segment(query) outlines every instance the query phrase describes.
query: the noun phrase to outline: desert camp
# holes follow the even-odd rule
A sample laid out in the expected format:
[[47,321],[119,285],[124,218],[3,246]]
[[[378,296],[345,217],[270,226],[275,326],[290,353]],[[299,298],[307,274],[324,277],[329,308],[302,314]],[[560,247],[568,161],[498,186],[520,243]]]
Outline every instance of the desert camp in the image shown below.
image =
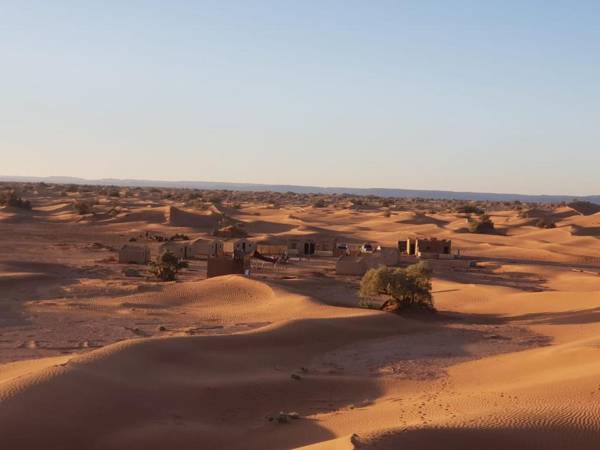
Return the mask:
[[600,93],[600,2],[586,1],[247,1],[5,1],[1,1],[0,201],[0,450],[598,450],[600,446]]

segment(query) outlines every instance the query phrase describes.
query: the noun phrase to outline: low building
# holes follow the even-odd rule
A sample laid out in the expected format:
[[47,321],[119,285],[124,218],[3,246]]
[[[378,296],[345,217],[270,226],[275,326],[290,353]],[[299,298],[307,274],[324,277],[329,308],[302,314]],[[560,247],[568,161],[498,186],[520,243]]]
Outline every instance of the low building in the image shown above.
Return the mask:
[[363,257],[343,255],[336,262],[336,274],[341,275],[362,276],[367,270],[365,262]]
[[362,244],[355,242],[350,242],[352,243],[347,243],[347,253],[350,255],[359,255],[361,254]]
[[412,256],[416,255],[416,239],[413,239],[409,238],[407,239],[406,239],[404,247],[406,256],[407,255],[411,255]]
[[207,278],[211,278],[219,276],[238,274],[244,274],[246,270],[250,268],[249,258],[233,258],[229,256],[219,256],[214,258],[208,258],[207,263]]
[[191,257],[190,246],[188,242],[174,241],[169,241],[162,244],[159,248],[159,252],[161,255],[167,251],[173,254],[180,259],[187,259]]
[[340,256],[336,263],[336,275],[348,275],[361,276],[365,274],[369,269],[387,265],[383,255],[369,254],[368,255],[356,256]]
[[277,256],[286,254],[288,249],[287,245],[285,244],[267,243],[257,243],[257,250],[260,254],[265,255]]
[[233,253],[235,254],[252,255],[257,248],[257,244],[256,243],[245,238],[241,238],[233,242]]
[[126,244],[119,251],[118,257],[119,263],[124,264],[147,264],[150,260],[150,250],[145,246]]
[[408,254],[408,252],[409,240],[399,240],[397,245],[399,253],[404,254]]
[[415,253],[418,257],[425,258],[438,258],[442,255],[451,255],[451,241],[446,239],[430,238],[432,239],[415,239]]
[[431,238],[429,239],[415,239],[415,252],[418,256],[422,256],[430,254],[451,254],[451,241],[444,239]]
[[434,258],[438,259],[442,258],[452,258],[452,245],[450,240],[444,239],[439,239],[435,238],[410,238],[398,241],[398,250],[400,254],[415,256],[423,258]]
[[338,242],[335,247],[334,254],[333,256],[349,256],[350,254],[350,245],[346,243],[342,243]]
[[277,236],[271,236],[256,242],[256,251],[262,255],[277,256],[287,254],[287,239]]
[[192,241],[189,246],[189,256],[195,258],[204,258],[215,257],[220,256],[224,254],[224,244],[222,240],[216,239],[205,239],[199,238]]
[[337,239],[332,237],[333,238],[323,238],[315,240],[315,255],[318,256],[327,256],[325,257],[340,256],[337,253]]
[[322,256],[327,257],[338,256],[343,253],[338,248],[338,239],[332,236],[313,234],[305,236],[300,236],[289,238],[287,242],[287,251],[289,255],[296,256]]
[[400,259],[400,252],[396,248],[390,247],[380,247],[375,251],[374,256],[380,257],[384,262],[386,266],[395,266],[399,265]]
[[288,250],[288,254],[292,256],[311,256],[315,254],[316,248],[316,244],[314,239],[306,237],[296,237],[289,239],[287,244]]

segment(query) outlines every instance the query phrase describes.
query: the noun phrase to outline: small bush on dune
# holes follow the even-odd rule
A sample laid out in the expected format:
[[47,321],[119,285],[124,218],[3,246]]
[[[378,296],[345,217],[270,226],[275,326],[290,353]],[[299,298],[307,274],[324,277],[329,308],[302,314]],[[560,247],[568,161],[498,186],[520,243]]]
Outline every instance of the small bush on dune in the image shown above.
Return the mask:
[[81,215],[85,215],[93,213],[93,204],[90,202],[82,201],[78,201],[74,203],[74,207],[80,216]]
[[149,267],[150,272],[162,281],[174,281],[179,270],[188,266],[186,262],[181,261],[171,252],[167,251],[158,257],[156,261],[150,262]]
[[470,218],[469,221],[469,231],[473,233],[488,234],[492,233],[496,230],[494,224],[489,215],[483,213],[478,219]]
[[405,310],[416,310],[435,311],[431,290],[431,270],[425,263],[421,262],[403,269],[399,268],[393,269],[384,266],[367,271],[361,281],[359,294],[361,298],[361,304],[369,305],[368,299],[381,296],[389,297],[383,304],[380,309],[398,312]]

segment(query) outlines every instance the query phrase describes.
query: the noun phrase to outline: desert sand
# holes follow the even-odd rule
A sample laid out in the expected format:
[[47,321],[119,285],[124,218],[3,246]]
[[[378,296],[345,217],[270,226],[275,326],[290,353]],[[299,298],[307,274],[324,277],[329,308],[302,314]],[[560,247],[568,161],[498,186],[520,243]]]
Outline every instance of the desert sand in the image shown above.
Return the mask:
[[[208,237],[203,220],[195,221],[192,206],[144,190],[115,199],[100,195],[94,214],[80,215],[72,208],[73,201],[90,194],[41,189],[31,195],[33,210],[0,209],[0,433],[3,449],[312,449],[597,449],[600,435],[600,271],[596,258],[600,253],[600,213],[584,215],[564,205],[551,210],[557,228],[541,229],[513,209],[499,207],[490,213],[499,231],[493,236],[465,233],[465,216],[442,208],[430,210],[393,209],[389,217],[379,208],[315,207],[288,202],[275,207],[257,200],[234,208],[215,208],[197,213],[208,218],[223,213],[240,221],[253,239],[324,231],[389,246],[410,235],[453,239],[453,246],[479,262],[471,271],[434,271],[433,294],[438,313],[401,315],[358,307],[357,277],[336,277],[332,258],[299,262],[281,271],[256,271],[250,278],[236,275],[205,279],[203,261],[192,261],[175,282],[163,283],[151,279],[142,267],[117,265],[115,248],[146,232]],[[286,423],[278,422],[279,412],[298,414]]]

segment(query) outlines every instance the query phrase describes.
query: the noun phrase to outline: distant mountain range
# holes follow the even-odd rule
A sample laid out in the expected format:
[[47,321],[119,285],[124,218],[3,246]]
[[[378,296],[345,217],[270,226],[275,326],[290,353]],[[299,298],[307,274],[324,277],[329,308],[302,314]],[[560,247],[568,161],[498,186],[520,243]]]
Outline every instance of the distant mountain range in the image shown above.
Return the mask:
[[563,195],[538,195],[495,193],[465,192],[380,188],[358,188],[280,185],[241,183],[197,181],[163,181],[149,180],[115,179],[110,178],[94,180],[74,177],[34,177],[12,176],[0,176],[0,181],[19,182],[41,182],[63,184],[112,185],[117,186],[178,188],[224,190],[289,192],[300,193],[373,195],[381,197],[421,198],[436,199],[508,201],[536,202],[543,203],[569,202],[576,199],[600,204],[600,195],[581,196]]

